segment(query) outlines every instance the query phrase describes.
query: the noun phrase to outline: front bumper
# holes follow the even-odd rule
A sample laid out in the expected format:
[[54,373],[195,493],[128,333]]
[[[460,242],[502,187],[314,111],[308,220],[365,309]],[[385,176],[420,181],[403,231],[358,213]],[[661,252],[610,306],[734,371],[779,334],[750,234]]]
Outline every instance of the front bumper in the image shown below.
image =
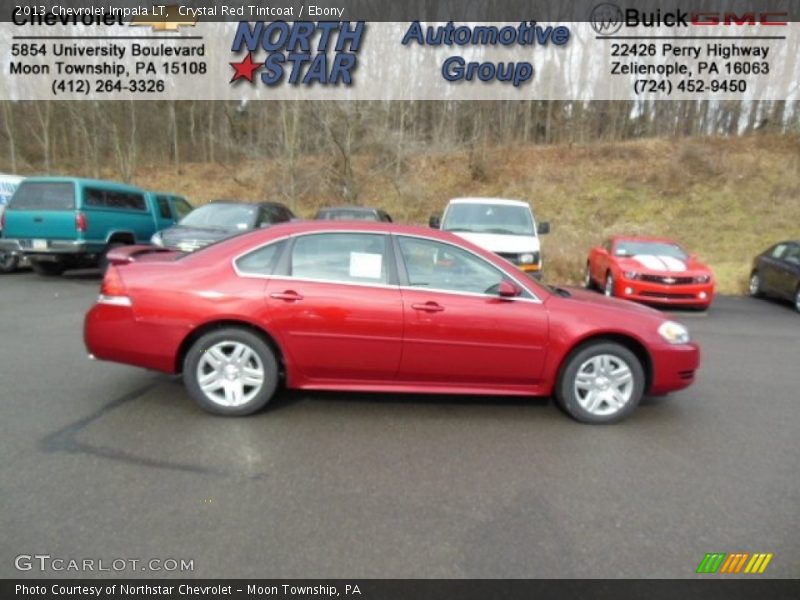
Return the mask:
[[620,298],[633,300],[637,302],[660,305],[681,306],[708,307],[713,300],[714,288],[714,283],[671,285],[624,279],[616,284],[615,295]]
[[688,387],[695,381],[696,373],[700,363],[700,350],[698,345],[694,343],[674,345],[665,344],[660,345],[650,351],[650,355],[652,363],[652,380],[646,393],[653,395],[661,395]]

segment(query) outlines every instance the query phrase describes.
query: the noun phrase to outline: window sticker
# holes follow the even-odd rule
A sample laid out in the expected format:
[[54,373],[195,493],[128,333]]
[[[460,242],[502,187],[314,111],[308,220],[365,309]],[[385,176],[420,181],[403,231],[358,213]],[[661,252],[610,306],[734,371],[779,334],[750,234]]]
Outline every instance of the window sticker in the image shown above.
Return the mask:
[[378,254],[358,252],[350,252],[350,258],[349,275],[352,277],[374,279],[380,280],[382,276],[382,255]]

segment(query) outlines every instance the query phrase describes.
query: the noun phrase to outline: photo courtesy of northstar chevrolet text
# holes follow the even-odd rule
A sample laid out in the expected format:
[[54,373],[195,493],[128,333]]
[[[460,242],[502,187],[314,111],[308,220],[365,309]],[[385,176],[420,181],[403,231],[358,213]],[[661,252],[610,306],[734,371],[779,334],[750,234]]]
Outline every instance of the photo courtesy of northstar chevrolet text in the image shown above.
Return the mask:
[[475,597],[563,596],[567,588],[622,597],[678,591],[684,597],[796,597],[800,544],[795,525],[799,478],[797,345],[800,338],[800,14],[795,3],[571,2],[329,2],[11,3],[0,4],[0,402],[2,587],[10,597],[113,596],[455,598],[470,579]]

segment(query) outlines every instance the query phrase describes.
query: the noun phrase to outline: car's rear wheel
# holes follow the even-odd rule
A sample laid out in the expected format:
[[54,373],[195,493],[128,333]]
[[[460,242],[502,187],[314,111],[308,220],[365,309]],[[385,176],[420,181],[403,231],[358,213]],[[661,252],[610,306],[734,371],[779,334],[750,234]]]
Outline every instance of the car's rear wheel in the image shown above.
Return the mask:
[[226,328],[214,331],[200,337],[193,345],[187,354],[184,363],[184,381],[189,394],[205,411],[224,416],[242,416],[251,414],[263,408],[274,395],[278,382],[278,364],[274,353],[268,344],[259,336],[243,329]]
[[594,290],[596,286],[592,278],[590,265],[587,261],[584,279],[584,285],[586,289],[590,290]]
[[43,261],[31,260],[31,266],[35,273],[42,276],[53,277],[62,275],[66,269],[66,265],[60,261],[53,262],[49,261]]
[[615,283],[613,275],[610,271],[606,277],[604,292],[605,296],[609,297],[613,297],[615,294],[614,290],[615,288]]
[[1,250],[0,251],[0,273],[10,273],[16,270],[19,263],[19,259],[17,255]]
[[800,286],[799,284],[797,288],[795,291],[794,303],[796,311],[800,312]]
[[601,424],[618,422],[628,416],[639,403],[644,392],[645,379],[643,368],[639,360],[630,350],[619,344],[612,342],[594,342],[579,348],[570,355],[562,369],[556,388],[556,399],[561,407],[571,416],[582,423]]
[[749,294],[753,297],[759,297],[763,295],[761,288],[761,284],[760,277],[757,271],[754,271],[751,275],[749,281],[748,288]]

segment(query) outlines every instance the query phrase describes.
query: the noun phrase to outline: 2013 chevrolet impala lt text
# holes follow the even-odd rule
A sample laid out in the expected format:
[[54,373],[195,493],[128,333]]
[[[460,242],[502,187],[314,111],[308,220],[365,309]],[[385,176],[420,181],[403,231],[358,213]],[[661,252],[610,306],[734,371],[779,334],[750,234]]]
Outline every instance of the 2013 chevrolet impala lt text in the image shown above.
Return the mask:
[[116,252],[102,285],[100,296],[85,318],[85,343],[93,357],[182,375],[189,394],[202,408],[220,415],[248,415],[262,408],[274,395],[280,383],[291,389],[423,393],[551,396],[573,418],[586,423],[611,423],[630,415],[644,394],[658,395],[685,388],[694,381],[700,354],[686,328],[653,309],[582,291],[547,287],[526,277],[502,258],[447,232],[381,223],[316,222],[288,223],[234,237],[187,255],[128,246]]

